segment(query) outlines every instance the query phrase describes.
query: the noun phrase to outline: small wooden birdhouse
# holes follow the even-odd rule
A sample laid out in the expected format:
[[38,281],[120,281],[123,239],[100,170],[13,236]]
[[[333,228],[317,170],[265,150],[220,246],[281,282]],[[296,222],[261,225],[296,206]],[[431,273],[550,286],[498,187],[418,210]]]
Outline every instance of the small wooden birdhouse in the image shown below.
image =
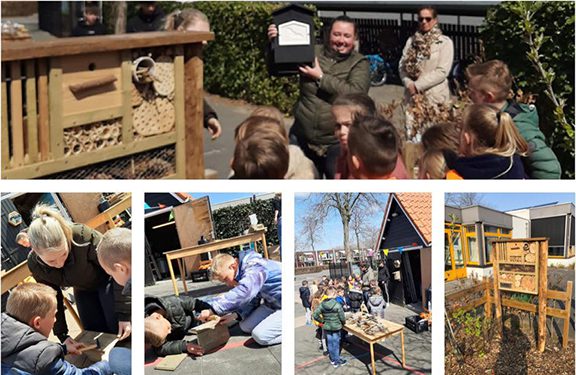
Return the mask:
[[312,66],[315,55],[314,47],[315,43],[314,36],[314,32],[313,11],[300,5],[292,4],[272,12],[273,22],[276,26],[278,30],[278,36],[272,42],[272,50],[273,48],[271,73],[277,75],[282,75],[297,74],[299,65],[307,65]]

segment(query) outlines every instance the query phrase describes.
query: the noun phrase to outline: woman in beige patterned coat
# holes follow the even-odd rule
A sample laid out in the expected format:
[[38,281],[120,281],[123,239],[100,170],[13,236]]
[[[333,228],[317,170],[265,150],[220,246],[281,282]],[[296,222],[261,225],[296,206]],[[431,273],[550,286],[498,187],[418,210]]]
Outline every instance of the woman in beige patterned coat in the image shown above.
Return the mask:
[[[416,102],[421,102],[425,105],[436,106],[443,104],[449,104],[451,99],[447,77],[452,66],[454,52],[452,40],[444,35],[438,25],[437,12],[435,8],[428,6],[424,6],[418,12],[419,29],[413,36],[409,38],[403,50],[399,71],[405,90],[405,101],[408,107],[414,106]],[[408,141],[419,142],[424,129],[428,124],[419,124],[408,109],[407,113],[406,136]]]

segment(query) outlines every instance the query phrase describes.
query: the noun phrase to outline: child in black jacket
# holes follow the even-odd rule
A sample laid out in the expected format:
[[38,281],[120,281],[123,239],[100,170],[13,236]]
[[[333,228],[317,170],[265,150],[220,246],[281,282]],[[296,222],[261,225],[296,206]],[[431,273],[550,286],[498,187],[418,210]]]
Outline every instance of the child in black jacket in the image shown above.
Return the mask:
[[204,301],[187,296],[173,296],[163,297],[145,296],[145,342],[147,347],[151,347],[159,357],[173,354],[188,353],[200,356],[205,353],[202,348],[189,342],[184,339],[188,330],[199,324],[194,314],[199,313],[203,310],[212,308]]
[[311,320],[311,295],[310,290],[308,286],[308,282],[309,281],[306,280],[302,281],[302,285],[299,290],[302,303],[303,307],[305,308],[306,314],[306,325],[308,326],[312,325]]

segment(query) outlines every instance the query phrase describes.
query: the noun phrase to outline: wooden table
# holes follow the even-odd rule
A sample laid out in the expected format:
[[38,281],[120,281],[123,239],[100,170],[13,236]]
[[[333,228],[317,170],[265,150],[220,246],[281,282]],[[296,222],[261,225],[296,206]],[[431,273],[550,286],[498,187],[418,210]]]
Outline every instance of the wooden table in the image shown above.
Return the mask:
[[263,245],[264,257],[268,259],[268,252],[265,234],[267,229],[263,229],[244,235],[221,240],[217,240],[204,244],[176,250],[170,251],[164,253],[166,257],[173,285],[175,295],[178,297],[179,293],[175,276],[171,261],[176,259],[179,269],[181,278],[185,292],[188,292],[184,268],[184,258],[220,250],[249,243],[260,241]]
[[[402,367],[405,368],[404,330],[404,326],[396,323],[379,318],[377,318],[378,322],[384,326],[386,330],[375,335],[369,335],[354,324],[348,323],[344,324],[344,329],[355,336],[369,344],[370,348],[372,375],[376,374],[375,364],[374,345],[388,337],[400,334],[401,339],[402,359]],[[356,313],[352,316],[355,317]]]

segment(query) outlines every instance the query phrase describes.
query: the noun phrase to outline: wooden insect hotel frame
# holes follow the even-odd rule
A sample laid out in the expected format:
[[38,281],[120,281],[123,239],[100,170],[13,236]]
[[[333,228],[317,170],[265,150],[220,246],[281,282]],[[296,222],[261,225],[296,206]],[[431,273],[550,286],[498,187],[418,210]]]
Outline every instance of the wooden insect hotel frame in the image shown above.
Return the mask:
[[494,289],[495,319],[502,322],[502,301],[500,293],[501,290],[538,295],[538,348],[540,352],[544,352],[546,337],[547,293],[548,293],[547,282],[548,240],[544,238],[532,238],[528,239],[520,239],[498,240],[492,242],[492,253],[494,276]]
[[1,176],[6,179],[52,178],[78,179],[204,178],[203,149],[203,64],[201,57],[203,41],[214,39],[213,33],[203,32],[154,32],[61,39],[52,41],[23,41],[2,43],[2,117]]

